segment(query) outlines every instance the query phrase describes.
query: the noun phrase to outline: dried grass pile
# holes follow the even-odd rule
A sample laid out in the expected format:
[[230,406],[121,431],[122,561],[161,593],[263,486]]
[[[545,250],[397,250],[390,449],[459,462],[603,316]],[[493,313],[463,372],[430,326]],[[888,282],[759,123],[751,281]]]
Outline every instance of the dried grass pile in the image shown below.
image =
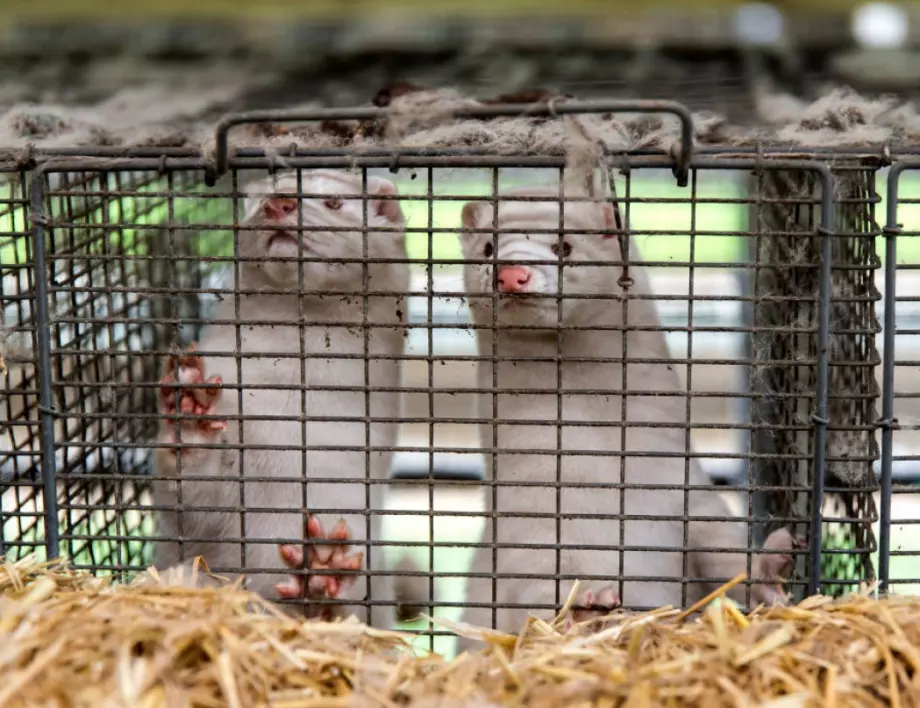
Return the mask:
[[355,622],[323,623],[295,620],[235,586],[201,588],[146,575],[131,585],[117,586],[55,566],[26,560],[0,567],[0,706],[275,706],[288,708],[330,706],[693,706],[848,707],[920,705],[920,597],[870,598],[867,593],[840,600],[815,597],[795,607],[760,610],[746,617],[728,603],[712,603],[695,619],[670,608],[640,615],[624,613],[561,633],[562,622],[533,621],[520,636],[481,632],[490,645],[480,653],[465,654],[449,662],[437,656],[414,657],[403,634],[373,630]]
[[356,622],[308,623],[291,618],[260,598],[233,585],[199,588],[195,578],[164,579],[144,574],[133,584],[120,586],[50,564],[40,564],[28,559],[0,566],[0,706],[137,707],[230,706],[234,708],[269,705],[284,708],[345,705],[356,686],[358,671],[388,674],[409,649],[401,635],[375,631]]

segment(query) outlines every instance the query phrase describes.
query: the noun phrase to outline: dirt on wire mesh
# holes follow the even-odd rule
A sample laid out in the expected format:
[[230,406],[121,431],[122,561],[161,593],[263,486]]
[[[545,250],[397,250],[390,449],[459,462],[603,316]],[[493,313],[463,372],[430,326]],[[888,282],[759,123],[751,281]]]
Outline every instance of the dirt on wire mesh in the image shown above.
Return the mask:
[[746,616],[729,603],[711,602],[699,616],[668,608],[641,614],[619,613],[563,631],[562,613],[552,622],[532,621],[519,637],[447,623],[448,628],[484,637],[489,648],[448,661],[436,655],[416,656],[409,646],[409,635],[371,629],[353,620],[331,623],[295,619],[237,585],[218,582],[203,588],[195,572],[167,577],[148,571],[126,586],[27,558],[0,567],[0,706],[93,707],[270,706],[288,708],[355,706],[687,706],[854,707],[920,705],[920,597],[870,598],[868,589],[841,601],[816,596],[795,607],[760,609]]

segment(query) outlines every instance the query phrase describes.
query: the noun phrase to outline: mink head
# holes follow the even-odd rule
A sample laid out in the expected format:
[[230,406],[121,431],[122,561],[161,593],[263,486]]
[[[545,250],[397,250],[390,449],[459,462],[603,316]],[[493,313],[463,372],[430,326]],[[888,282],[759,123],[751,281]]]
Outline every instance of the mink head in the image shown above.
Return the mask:
[[[499,194],[495,234],[473,230],[493,229],[494,205],[487,201],[466,203],[462,211],[462,248],[466,262],[464,277],[470,305],[480,324],[496,324],[553,327],[559,324],[588,324],[598,305],[614,306],[608,299],[622,294],[618,282],[621,260],[613,207],[609,202],[565,201],[563,205],[564,220],[560,222],[559,190],[555,188],[520,188]],[[503,196],[538,198],[534,201],[502,201]]]
[[[242,225],[258,228],[239,232],[240,256],[249,259],[240,265],[248,283],[310,294],[323,291],[359,294],[363,292],[364,270],[363,258],[405,259],[405,222],[399,202],[392,198],[399,194],[394,184],[386,179],[368,176],[366,180],[366,198],[361,198],[364,184],[360,175],[332,170],[302,171],[299,182],[296,173],[258,182],[249,188]],[[372,263],[366,266],[372,279],[387,269],[405,266]]]

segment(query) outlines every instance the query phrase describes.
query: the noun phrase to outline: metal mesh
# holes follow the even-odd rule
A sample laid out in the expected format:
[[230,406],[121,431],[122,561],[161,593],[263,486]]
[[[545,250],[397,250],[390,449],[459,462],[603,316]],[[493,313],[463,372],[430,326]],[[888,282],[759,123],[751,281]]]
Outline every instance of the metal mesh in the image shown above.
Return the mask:
[[[787,487],[786,494],[765,493],[763,511],[780,524],[809,519],[813,507],[812,482],[816,473],[826,475],[824,551],[822,562],[823,592],[840,595],[856,588],[841,580],[870,581],[875,577],[870,555],[876,550],[872,525],[877,519],[873,493],[878,489],[872,466],[877,459],[876,408],[880,393],[875,376],[880,359],[874,341],[879,328],[874,305],[881,297],[874,283],[879,262],[874,243],[879,232],[874,217],[874,166],[839,162],[834,167],[837,180],[835,231],[814,236],[820,187],[814,173],[781,171],[760,174],[754,185],[758,199],[754,212],[758,225],[754,344],[757,366],[753,381],[758,396],[755,410],[756,477],[761,485]],[[814,427],[821,424],[814,408],[819,376],[818,365],[822,247],[824,239],[830,239],[828,403],[826,465],[814,470]]]
[[[77,567],[109,571],[136,570],[149,560],[147,543],[153,532],[152,518],[143,512],[149,451],[136,445],[157,431],[155,389],[145,386],[161,369],[155,350],[176,337],[174,317],[198,317],[199,297],[176,298],[171,289],[182,284],[199,290],[210,268],[196,259],[215,241],[215,234],[190,238],[180,230],[190,210],[200,216],[213,214],[214,200],[200,199],[193,204],[175,196],[176,191],[195,185],[195,173],[161,175],[154,172],[75,172],[49,173],[44,186],[44,207],[52,219],[47,232],[45,262],[49,309],[50,365],[49,388],[54,445],[51,451],[56,469],[61,548]],[[3,468],[14,489],[29,489],[29,498],[3,504],[5,513],[42,515],[44,507],[40,497],[40,393],[34,365],[11,366],[10,391],[29,385],[31,396],[20,416],[31,420],[13,443],[18,452],[3,459]],[[7,282],[26,303],[13,324],[26,327],[18,344],[34,358],[38,346],[31,330],[36,318],[31,248],[5,252],[28,281]],[[7,524],[3,537],[9,541],[42,540],[44,535],[36,525],[11,531]],[[13,216],[21,220],[28,218],[24,203]],[[4,300],[8,315],[16,299]],[[190,259],[189,243],[200,250]],[[174,224],[174,229],[162,230],[162,223]],[[183,254],[186,260],[163,262]],[[19,462],[28,451],[28,466]]]
[[920,165],[915,158],[897,162],[880,176],[886,200],[887,216],[885,222],[886,246],[885,250],[884,305],[885,335],[883,357],[883,381],[881,482],[882,486],[879,531],[879,577],[884,588],[896,593],[917,593],[920,588],[916,557],[920,546],[915,539],[919,515],[916,510],[917,491],[918,429],[917,345],[920,329],[917,325],[917,258],[913,253],[914,244],[920,234],[917,190]]
[[[241,432],[219,446],[235,496],[210,503],[184,498],[181,513],[218,514],[234,521],[222,531],[187,525],[174,539],[183,558],[196,543],[232,545],[238,560],[218,569],[271,578],[285,572],[276,558],[279,540],[301,543],[305,508],[320,515],[328,531],[337,516],[356,512],[346,504],[317,508],[307,502],[311,463],[331,451],[318,425],[352,426],[363,431],[342,459],[341,473],[361,488],[360,521],[350,526],[370,556],[413,559],[408,570],[389,571],[403,581],[423,572],[426,598],[434,589],[436,613],[456,618],[462,605],[489,608],[502,604],[502,583],[536,584],[538,573],[501,574],[496,547],[484,575],[489,591],[467,598],[462,591],[475,547],[493,548],[501,534],[482,520],[493,509],[497,520],[544,518],[528,543],[536,553],[550,553],[550,578],[573,579],[560,544],[575,490],[588,496],[612,485],[628,492],[644,485],[623,471],[637,460],[653,466],[677,463],[681,471],[659,493],[678,492],[684,500],[670,521],[681,529],[680,601],[688,603],[700,584],[729,578],[689,577],[692,495],[684,489],[697,462],[708,474],[752,475],[762,494],[698,487],[724,496],[735,523],[766,522],[808,529],[815,469],[827,469],[825,522],[830,523],[826,551],[843,542],[847,553],[822,553],[825,588],[872,577],[874,501],[876,374],[873,221],[874,167],[836,167],[838,189],[826,196],[798,163],[732,157],[703,159],[693,164],[686,189],[677,188],[664,158],[616,158],[618,205],[640,254],[629,266],[648,274],[654,292],[607,298],[611,312],[653,312],[660,320],[596,329],[623,346],[593,362],[602,378],[572,395],[618,400],[616,414],[604,420],[581,420],[578,435],[597,440],[617,437],[625,452],[566,438],[562,402],[553,418],[541,422],[554,472],[529,485],[549,495],[534,508],[515,508],[514,480],[503,478],[494,429],[514,423],[476,400],[504,386],[498,375],[484,388],[474,372],[499,355],[475,344],[460,270],[465,258],[457,242],[461,206],[477,198],[491,205],[505,187],[526,184],[559,185],[561,164],[551,158],[404,157],[395,173],[384,158],[289,158],[301,185],[310,168],[361,165],[364,209],[371,209],[366,186],[375,174],[397,182],[408,221],[407,250],[412,279],[405,305],[406,343],[397,354],[374,353],[369,343],[346,355],[323,351],[323,339],[300,340],[294,351],[241,351],[233,344],[202,354],[209,363],[224,353],[238,368],[221,395],[238,401],[229,426]],[[139,157],[105,161],[104,167],[78,160],[36,176],[37,233],[45,239],[41,265],[35,268],[24,225],[26,175],[9,190],[16,257],[3,259],[5,322],[28,333],[36,324],[36,272],[46,277],[48,310],[47,395],[51,406],[42,411],[43,385],[12,370],[5,380],[7,418],[23,421],[11,445],[32,455],[27,466],[4,461],[3,543],[14,557],[43,540],[40,462],[56,471],[57,539],[79,568],[131,574],[150,562],[154,529],[149,471],[163,417],[157,403],[167,354],[202,339],[223,313],[249,327],[234,278],[246,262],[241,253],[255,229],[242,227],[242,186],[273,165],[260,157],[233,162],[228,176],[213,188],[202,186],[204,164],[192,159],[152,160]],[[473,483],[433,484],[431,477],[390,487],[388,503],[378,505],[369,462],[377,454],[412,455],[430,470],[442,455],[500,465],[484,491]],[[273,454],[265,427],[255,441],[244,435],[255,415],[280,430],[285,417],[247,410],[248,397],[273,389],[280,410],[295,400],[298,439],[283,459],[291,466],[288,497],[280,508],[266,509],[260,456]],[[592,514],[598,534],[573,542],[581,551],[607,547],[613,561],[591,572],[624,591],[623,553],[641,551],[644,542],[623,531],[651,510],[623,504]],[[813,446],[820,362],[821,246],[833,229],[826,457]],[[628,447],[628,431],[646,428],[679,438],[672,456]],[[554,352],[531,381],[552,398],[565,383],[560,362],[580,355]],[[307,368],[318,361],[351,361],[356,380],[308,380]],[[609,471],[611,479],[567,487],[565,477],[573,460]],[[247,380],[254,357],[273,359],[287,373],[284,381]],[[296,516],[296,531],[263,535],[258,515]],[[652,356],[629,343],[644,332],[659,335],[667,348]],[[387,296],[363,276],[353,285],[358,303]],[[401,370],[396,383],[375,379],[374,361],[395,361]],[[374,325],[369,304],[350,326],[366,344]],[[667,420],[632,419],[651,399],[667,406]],[[811,585],[814,556],[805,554],[791,586]],[[399,394],[399,414],[392,419],[374,407],[383,394]],[[395,599],[374,594],[374,580],[355,605],[394,604]],[[399,424],[397,444],[380,443],[375,425]],[[270,546],[275,566],[256,564],[249,553]],[[383,514],[385,534],[367,545],[373,517]],[[324,390],[343,402],[317,408],[307,403]],[[818,213],[836,199],[836,220],[823,227]],[[318,324],[302,313],[289,324],[313,333]],[[677,372],[681,388],[657,391],[657,382]],[[377,263],[363,251],[351,258],[363,273]],[[47,425],[44,441],[54,460],[40,459],[41,421]],[[565,586],[555,583],[550,606],[565,600]],[[743,174],[764,167],[752,189]],[[739,551],[755,549],[753,528]],[[558,347],[570,335],[556,324]],[[753,356],[744,345],[753,331]],[[491,422],[478,431],[482,411]],[[386,576],[366,558],[373,575]],[[290,198],[306,199],[301,187]]]
[[0,355],[4,359],[0,371],[0,481],[2,485],[2,503],[0,507],[0,553],[20,554],[42,549],[41,482],[37,467],[39,413],[37,407],[37,392],[36,361],[31,344],[34,337],[33,301],[35,276],[27,215],[27,175],[14,170],[3,173],[3,183],[0,187],[0,218],[3,222],[0,238],[0,312]]

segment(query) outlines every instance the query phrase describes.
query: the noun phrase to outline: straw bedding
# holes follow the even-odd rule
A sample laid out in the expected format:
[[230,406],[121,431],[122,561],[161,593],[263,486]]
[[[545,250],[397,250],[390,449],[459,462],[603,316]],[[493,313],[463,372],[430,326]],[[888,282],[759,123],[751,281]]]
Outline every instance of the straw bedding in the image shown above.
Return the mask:
[[[192,576],[165,577],[149,572],[126,586],[27,558],[0,565],[0,706],[158,707],[265,706],[292,708],[355,706],[712,706],[791,708],[798,706],[920,706],[920,598],[894,596],[879,600],[864,592],[841,601],[816,596],[795,607],[761,609],[745,617],[731,603],[711,602],[699,616],[667,608],[644,614],[621,613],[564,631],[565,621],[532,621],[519,637],[486,631],[487,649],[448,661],[437,655],[415,656],[407,635],[371,629],[354,621],[323,623],[293,618],[236,585]],[[463,634],[479,630],[450,624]]]

